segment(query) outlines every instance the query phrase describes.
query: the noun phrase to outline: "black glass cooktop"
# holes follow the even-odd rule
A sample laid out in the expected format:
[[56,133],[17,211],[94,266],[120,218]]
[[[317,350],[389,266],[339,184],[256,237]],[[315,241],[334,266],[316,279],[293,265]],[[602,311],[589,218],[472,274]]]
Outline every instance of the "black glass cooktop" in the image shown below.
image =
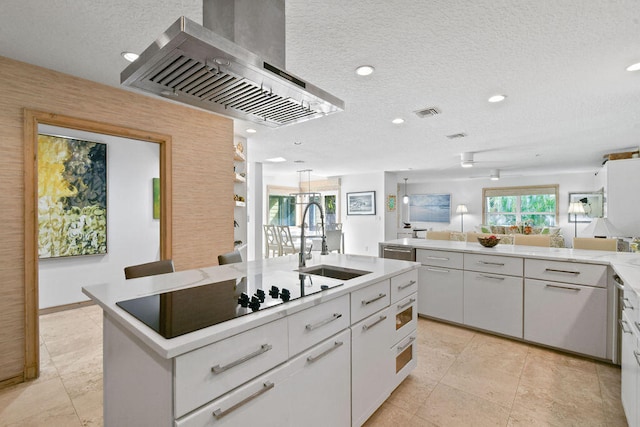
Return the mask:
[[265,278],[261,274],[234,279],[117,302],[117,305],[144,323],[165,338],[172,338],[229,320],[278,305],[343,284],[336,280],[302,274],[284,272],[280,274],[270,274]]

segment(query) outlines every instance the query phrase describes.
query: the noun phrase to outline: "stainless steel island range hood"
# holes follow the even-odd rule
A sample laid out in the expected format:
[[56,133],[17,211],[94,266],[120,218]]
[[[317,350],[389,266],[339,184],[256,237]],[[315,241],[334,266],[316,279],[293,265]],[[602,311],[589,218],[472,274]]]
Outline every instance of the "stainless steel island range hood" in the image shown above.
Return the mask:
[[284,70],[284,0],[205,0],[203,4],[205,27],[182,16],[120,74],[122,84],[223,115],[258,123],[275,128],[324,116],[344,110],[344,102],[319,88]]

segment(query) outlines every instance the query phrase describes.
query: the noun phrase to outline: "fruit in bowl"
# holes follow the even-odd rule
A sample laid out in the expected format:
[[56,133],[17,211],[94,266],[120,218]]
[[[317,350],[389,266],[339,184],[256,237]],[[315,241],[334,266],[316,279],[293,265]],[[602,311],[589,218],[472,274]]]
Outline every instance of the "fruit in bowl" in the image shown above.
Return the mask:
[[500,239],[494,235],[491,235],[487,237],[478,237],[478,240],[481,245],[488,248],[496,246],[499,243]]

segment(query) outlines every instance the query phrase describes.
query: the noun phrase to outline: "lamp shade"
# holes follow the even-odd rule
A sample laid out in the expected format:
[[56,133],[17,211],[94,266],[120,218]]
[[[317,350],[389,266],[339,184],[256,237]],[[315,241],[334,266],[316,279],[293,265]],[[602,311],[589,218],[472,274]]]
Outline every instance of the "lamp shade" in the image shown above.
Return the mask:
[[623,232],[617,229],[611,224],[607,218],[594,218],[589,225],[585,228],[581,234],[586,236],[599,237],[625,237]]
[[585,213],[584,206],[582,202],[570,202],[569,207],[568,213],[571,214],[583,214]]
[[466,205],[464,204],[459,204],[456,208],[456,213],[468,213],[468,209]]

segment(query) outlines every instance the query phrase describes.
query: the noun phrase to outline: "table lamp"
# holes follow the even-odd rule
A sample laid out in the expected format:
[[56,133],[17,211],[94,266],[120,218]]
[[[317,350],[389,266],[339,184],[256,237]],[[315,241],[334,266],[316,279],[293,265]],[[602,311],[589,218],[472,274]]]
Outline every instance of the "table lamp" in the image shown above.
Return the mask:
[[570,214],[574,214],[574,237],[577,237],[577,214],[585,214],[583,203],[578,201],[579,202],[570,202],[569,207],[568,213]]

